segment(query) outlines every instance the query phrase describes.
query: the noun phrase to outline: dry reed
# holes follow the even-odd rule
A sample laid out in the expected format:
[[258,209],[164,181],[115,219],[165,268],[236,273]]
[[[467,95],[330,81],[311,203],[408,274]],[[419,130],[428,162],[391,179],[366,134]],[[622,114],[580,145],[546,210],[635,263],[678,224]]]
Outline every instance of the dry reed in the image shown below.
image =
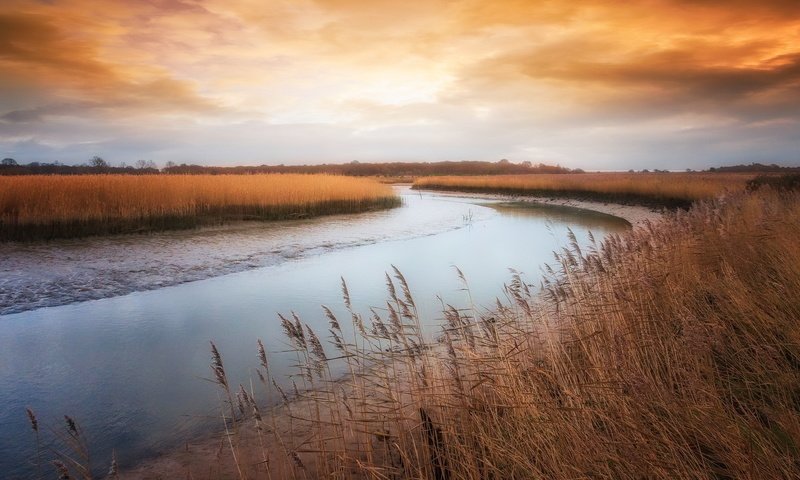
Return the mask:
[[78,236],[191,227],[228,220],[270,220],[300,218],[329,214],[354,212],[396,206],[400,202],[389,187],[367,179],[327,175],[266,174],[262,175],[159,175],[137,176],[115,175],[0,177],[0,240],[19,240]]
[[[678,211],[661,223],[607,238],[584,251],[574,239],[557,257],[538,289],[515,273],[506,288],[506,298],[487,313],[443,305],[444,327],[436,339],[423,331],[410,290],[399,271],[387,278],[388,300],[382,311],[374,310],[368,322],[353,310],[345,287],[345,303],[351,314],[352,332],[328,310],[332,348],[350,373],[335,382],[328,369],[330,358],[298,318],[283,319],[284,328],[298,354],[298,376],[304,383],[291,410],[294,426],[284,438],[297,438],[298,428],[304,441],[286,450],[282,456],[304,465],[305,470],[282,470],[286,478],[418,478],[422,479],[579,478],[796,478],[800,467],[800,295],[800,247],[800,193],[766,191],[699,203],[688,212]],[[260,477],[251,467],[244,476]]]
[[478,176],[446,176],[417,178],[414,183],[414,188],[421,189],[456,190],[551,196],[585,197],[611,201],[624,201],[682,207],[688,207],[693,201],[712,198],[727,193],[744,190],[747,181],[756,175],[752,174],[688,173],[586,173],[584,174],[545,174]]
[[[214,458],[213,478],[239,478],[502,479],[646,478],[671,479],[797,478],[800,470],[800,295],[800,192],[765,190],[697,203],[690,211],[676,211],[660,222],[581,247],[573,235],[536,288],[514,271],[502,301],[484,313],[471,303],[464,310],[443,303],[440,334],[424,331],[409,285],[397,269],[386,276],[387,302],[367,319],[354,310],[344,281],[341,289],[350,319],[344,322],[323,306],[330,325],[328,346],[296,315],[279,317],[298,361],[292,394],[287,394],[270,375],[267,351],[257,342],[258,373],[266,398],[279,397],[283,403],[279,409],[261,410],[252,385],[233,395],[218,351],[212,347],[212,373],[224,391],[223,418],[231,455]],[[163,472],[163,478],[182,476],[200,479],[204,461],[197,459],[182,472]]]

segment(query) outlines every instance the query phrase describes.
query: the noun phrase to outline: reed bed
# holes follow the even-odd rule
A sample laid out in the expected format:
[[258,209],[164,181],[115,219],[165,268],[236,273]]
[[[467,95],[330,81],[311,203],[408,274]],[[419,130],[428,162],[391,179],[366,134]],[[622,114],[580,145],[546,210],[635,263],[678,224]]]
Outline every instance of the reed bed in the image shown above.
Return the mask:
[[579,174],[545,174],[478,176],[443,176],[417,178],[413,188],[422,189],[472,191],[479,192],[587,198],[607,201],[640,203],[663,206],[688,208],[693,201],[713,198],[723,194],[744,190],[747,183],[756,174],[724,173],[583,173]]
[[[298,317],[280,318],[297,358],[294,392],[282,392],[270,378],[266,354],[259,348],[259,377],[265,391],[284,401],[280,416],[289,422],[273,428],[259,411],[252,386],[233,389],[220,379],[231,405],[244,405],[226,415],[226,432],[239,429],[230,444],[229,473],[240,478],[507,479],[641,478],[670,479],[796,478],[800,467],[800,270],[800,193],[762,191],[697,203],[689,212],[677,211],[662,222],[596,242],[586,251],[572,238],[571,246],[556,254],[540,286],[529,285],[515,272],[505,290],[506,296],[488,311],[469,305],[463,310],[444,304],[441,330],[437,335],[424,330],[409,287],[399,270],[386,277],[388,302],[365,317],[353,310],[345,283],[342,289],[350,318],[340,320],[324,307],[331,326],[326,343]],[[333,362],[345,362],[343,379],[330,374]],[[253,424],[249,438],[241,433]]]
[[[572,235],[569,246],[556,253],[539,285],[529,285],[522,274],[512,272],[503,297],[487,310],[470,303],[461,308],[442,303],[442,319],[421,319],[410,287],[397,268],[386,275],[387,302],[363,315],[353,307],[344,279],[341,287],[348,318],[339,318],[325,306],[320,313],[329,319],[329,332],[315,332],[296,315],[278,316],[297,365],[291,389],[282,389],[270,372],[269,355],[259,340],[253,347],[258,366],[250,383],[236,386],[226,375],[222,352],[211,344],[211,377],[221,391],[220,419],[224,431],[213,456],[189,457],[161,472],[119,478],[347,479],[519,479],[632,478],[673,479],[796,478],[800,467],[800,306],[800,192],[763,189],[696,203],[689,211],[676,210],[661,222],[607,237],[582,248]],[[74,478],[88,478],[81,441],[68,441],[76,464],[61,461],[53,466]],[[468,294],[467,278],[457,272]]]
[[256,175],[157,175],[139,176],[113,175],[0,177],[0,240],[25,240],[185,228],[231,220],[276,220],[355,212],[397,206],[399,201],[390,188],[375,181],[344,176],[288,174],[260,174]]

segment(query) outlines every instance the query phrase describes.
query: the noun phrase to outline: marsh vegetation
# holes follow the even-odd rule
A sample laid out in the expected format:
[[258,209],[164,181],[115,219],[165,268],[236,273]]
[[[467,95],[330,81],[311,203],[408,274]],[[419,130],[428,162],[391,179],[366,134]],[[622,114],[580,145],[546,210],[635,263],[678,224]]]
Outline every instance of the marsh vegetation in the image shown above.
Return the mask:
[[[366,317],[353,310],[346,284],[341,287],[350,318],[339,318],[323,306],[330,325],[329,333],[315,332],[298,317],[280,319],[297,357],[296,391],[273,390],[267,358],[260,347],[258,376],[267,394],[281,397],[292,420],[280,430],[258,406],[259,389],[228,384],[218,351],[214,350],[212,368],[227,401],[223,413],[227,431],[237,433],[252,425],[251,436],[228,435],[228,469],[243,478],[423,478],[427,479],[506,478],[792,478],[798,472],[800,421],[800,339],[796,323],[800,315],[800,251],[795,240],[800,233],[800,194],[763,191],[698,203],[688,212],[677,212],[662,223],[598,241],[587,251],[574,242],[557,255],[539,289],[515,273],[506,287],[506,296],[489,311],[443,305],[443,325],[438,335],[424,333],[410,286],[397,269],[386,276],[387,303]],[[350,373],[337,382],[329,372],[333,361],[346,361]]]
[[714,198],[720,195],[744,190],[748,181],[756,175],[751,173],[602,173],[460,176],[439,176],[419,178],[414,181],[414,189],[449,190],[524,195],[582,198],[605,201],[638,203],[659,206],[688,208],[694,201]]
[[0,240],[33,240],[188,228],[237,220],[276,220],[304,218],[333,214],[360,212],[397,206],[399,202],[390,187],[368,179],[329,175],[275,174],[253,175],[164,175],[0,176]]
[[[367,478],[473,479],[494,478],[793,478],[800,462],[800,338],[796,324],[800,314],[800,251],[795,240],[800,233],[800,193],[776,183],[726,190],[725,197],[696,201],[688,211],[676,210],[659,222],[582,243],[572,234],[536,284],[514,271],[494,306],[473,303],[468,276],[457,272],[469,302],[463,307],[441,301],[440,318],[427,318],[402,271],[393,268],[385,277],[386,303],[367,310],[354,306],[348,285],[342,280],[343,309],[323,305],[318,315],[326,317],[327,330],[295,313],[278,316],[295,365],[289,386],[274,371],[272,356],[287,353],[268,349],[260,339],[251,343],[254,367],[249,381],[238,382],[226,369],[226,350],[211,346],[211,378],[220,394],[218,418],[222,432],[213,447],[145,472],[133,471],[134,478]],[[61,462],[55,466],[78,478],[92,477],[80,430],[67,420],[63,451],[76,463]],[[31,428],[39,427],[31,411]]]

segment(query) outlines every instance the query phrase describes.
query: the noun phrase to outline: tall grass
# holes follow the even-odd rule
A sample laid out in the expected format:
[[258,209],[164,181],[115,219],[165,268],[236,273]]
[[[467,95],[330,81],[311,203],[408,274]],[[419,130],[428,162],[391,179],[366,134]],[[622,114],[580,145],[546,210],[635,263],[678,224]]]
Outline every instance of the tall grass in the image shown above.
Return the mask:
[[159,175],[137,176],[115,175],[0,177],[0,240],[20,240],[183,228],[229,220],[274,220],[353,212],[396,206],[400,202],[389,187],[370,180],[330,175],[268,174],[264,175]]
[[687,207],[694,201],[713,198],[722,194],[744,190],[747,181],[755,176],[754,174],[686,173],[587,173],[585,174],[545,174],[478,176],[446,176],[417,178],[414,183],[414,188],[421,189],[455,190],[536,195],[579,197],[611,201],[624,201],[671,206]]
[[[341,287],[348,318],[337,318],[330,309],[322,307],[331,327],[325,335],[315,332],[296,315],[279,318],[298,363],[290,392],[283,390],[270,374],[268,354],[258,341],[255,381],[235,387],[225,374],[221,353],[212,345],[212,374],[222,393],[221,414],[226,435],[209,469],[207,457],[176,471],[163,472],[162,478],[232,478],[511,479],[638,478],[671,479],[797,478],[800,467],[800,259],[800,192],[764,189],[696,203],[689,211],[675,211],[662,222],[608,237],[582,249],[573,235],[537,287],[515,272],[495,306],[483,311],[470,303],[463,310],[443,303],[440,331],[426,332],[410,287],[397,269],[386,276],[387,302],[364,316],[354,309],[344,280]],[[72,465],[54,464],[79,478],[87,478],[82,462]],[[279,409],[265,409],[264,400],[279,399]],[[83,455],[80,441],[71,449]]]
[[[325,309],[330,322],[330,345],[324,349],[317,335],[297,317],[281,320],[298,358],[297,403],[287,403],[292,427],[278,428],[272,465],[284,478],[559,479],[588,478],[796,478],[800,467],[800,251],[800,193],[763,191],[698,203],[688,212],[679,211],[661,223],[610,237],[583,251],[572,236],[571,246],[558,253],[539,289],[525,283],[523,276],[514,273],[503,298],[488,312],[444,306],[441,334],[424,333],[409,287],[398,270],[386,278],[388,300],[367,319],[352,310],[345,285],[343,291],[351,318],[344,322]],[[261,478],[264,464],[237,445],[241,478]],[[333,358],[346,362],[348,374],[336,382],[328,368]]]

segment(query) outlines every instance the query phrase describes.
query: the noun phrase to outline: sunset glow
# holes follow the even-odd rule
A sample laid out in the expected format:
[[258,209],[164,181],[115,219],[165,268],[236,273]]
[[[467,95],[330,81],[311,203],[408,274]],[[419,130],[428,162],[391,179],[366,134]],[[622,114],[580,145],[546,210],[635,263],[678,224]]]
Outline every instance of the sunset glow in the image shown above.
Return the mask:
[[3,0],[0,13],[0,155],[23,161],[80,163],[97,154],[115,163],[145,159],[218,165],[407,160],[524,160],[592,169],[664,168],[679,169],[754,162],[800,165],[800,2],[789,0],[641,0],[637,1],[423,0],[153,0],[149,1],[89,0]]

